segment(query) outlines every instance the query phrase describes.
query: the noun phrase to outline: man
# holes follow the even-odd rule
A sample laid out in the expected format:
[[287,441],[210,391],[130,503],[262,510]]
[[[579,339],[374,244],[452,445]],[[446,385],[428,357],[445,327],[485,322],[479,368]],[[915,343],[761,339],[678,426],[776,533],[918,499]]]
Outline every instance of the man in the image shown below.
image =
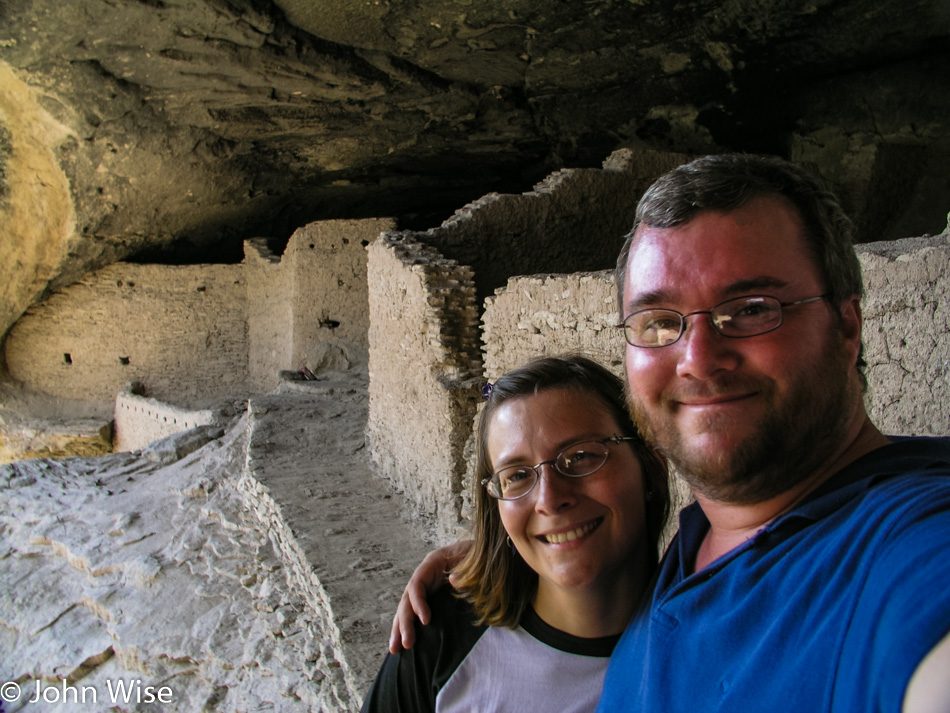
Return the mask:
[[[618,285],[627,341],[626,364],[630,405],[637,423],[690,484],[698,502],[682,513],[680,533],[663,564],[649,611],[637,616],[614,654],[599,710],[773,709],[792,710],[899,710],[909,681],[929,650],[942,657],[950,646],[950,570],[942,561],[950,546],[950,451],[941,441],[916,440],[892,444],[869,421],[863,402],[860,299],[863,289],[848,222],[832,196],[821,191],[803,171],[782,161],[739,156],[701,158],[662,177],[644,196],[618,266]],[[916,685],[926,685],[928,668],[922,668]],[[950,665],[940,677],[950,682]]]
[[775,710],[802,711],[950,711],[950,569],[943,561],[950,549],[950,445],[942,439],[888,440],[869,421],[863,402],[860,267],[851,243],[851,227],[835,200],[798,167],[777,159],[732,155],[698,159],[663,176],[645,193],[618,263],[618,286],[625,338],[630,410],[640,429],[689,482],[697,501],[681,513],[680,530],[662,563],[654,593],[634,618],[613,654],[598,711]]

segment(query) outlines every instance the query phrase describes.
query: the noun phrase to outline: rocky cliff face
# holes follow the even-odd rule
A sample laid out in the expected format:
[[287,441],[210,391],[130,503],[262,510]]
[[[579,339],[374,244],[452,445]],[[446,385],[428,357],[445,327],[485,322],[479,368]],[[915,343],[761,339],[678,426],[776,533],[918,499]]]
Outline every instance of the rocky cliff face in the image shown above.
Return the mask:
[[767,151],[816,164],[846,199],[866,239],[940,232],[950,205],[950,185],[943,169],[950,154],[946,109],[950,106],[950,6],[941,0],[593,0],[588,2],[433,0],[412,3],[287,0],[11,0],[0,9],[0,335],[32,304],[94,268],[131,257],[169,261],[238,261],[242,239],[259,236],[280,242],[309,220],[394,215],[407,227],[431,227],[466,202],[493,190],[522,191],[555,168],[598,165],[613,148],[638,145],[693,153],[726,150]]

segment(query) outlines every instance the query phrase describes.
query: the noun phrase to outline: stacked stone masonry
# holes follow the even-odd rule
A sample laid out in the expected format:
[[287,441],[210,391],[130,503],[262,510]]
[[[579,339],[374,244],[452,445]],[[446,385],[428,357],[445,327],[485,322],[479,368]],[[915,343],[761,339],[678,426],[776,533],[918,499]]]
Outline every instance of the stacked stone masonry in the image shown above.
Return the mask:
[[246,309],[246,287],[240,265],[161,266],[118,263],[105,268],[32,308],[12,329],[4,345],[10,376],[31,387],[59,397],[111,403],[128,381],[144,381],[151,395],[174,402],[187,402],[244,388],[247,376]]
[[117,452],[139,450],[165,437],[215,423],[216,417],[213,409],[185,409],[134,393],[131,387],[119,392],[116,398],[114,417],[113,450]]
[[279,370],[307,367],[313,372],[366,364],[368,319],[365,245],[395,224],[389,219],[323,221],[296,230],[281,259],[272,254],[261,239],[246,242],[243,264],[173,266],[118,263],[103,269],[30,309],[13,327],[4,345],[9,375],[28,386],[52,395],[110,404],[129,381],[141,381],[152,397],[175,403],[192,403],[239,392],[276,389]]
[[411,510],[425,514],[432,527],[430,536],[439,541],[455,537],[460,524],[464,466],[463,450],[477,402],[477,383],[481,370],[477,333],[477,314],[471,269],[439,256],[435,250],[403,235],[384,233],[369,249],[370,296],[369,363],[370,418],[367,427],[367,439],[376,469],[404,494]]
[[[869,385],[867,401],[872,420],[887,433],[898,435],[950,435],[950,288],[950,233],[939,236],[860,245],[857,249],[867,289],[863,304],[865,355]],[[619,329],[612,328],[618,321],[615,285],[612,270],[599,273],[516,277],[487,301],[484,316],[485,377],[490,380],[540,354],[554,354],[580,350],[600,360],[622,376],[624,343]]]
[[884,432],[897,435],[950,435],[950,230],[938,236],[866,244],[858,247],[867,289],[863,305],[865,354],[869,387],[867,399],[871,418]]
[[619,248],[618,240],[631,227],[639,197],[655,178],[689,158],[681,154],[623,149],[615,152],[604,162],[602,169],[563,169],[552,174],[528,192],[521,194],[490,194],[458,210],[455,215],[439,227],[420,233],[405,232],[406,236],[437,249],[439,254],[472,268],[479,302],[504,284],[510,276],[554,272],[576,272],[602,269],[613,265]]

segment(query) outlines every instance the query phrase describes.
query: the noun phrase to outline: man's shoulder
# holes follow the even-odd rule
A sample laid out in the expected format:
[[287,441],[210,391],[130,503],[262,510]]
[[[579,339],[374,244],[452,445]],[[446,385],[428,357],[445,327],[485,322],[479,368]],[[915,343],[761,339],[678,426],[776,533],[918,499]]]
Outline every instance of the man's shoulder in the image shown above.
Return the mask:
[[843,470],[839,475],[839,485],[848,482],[854,483],[864,480],[870,485],[882,485],[895,478],[927,476],[950,476],[950,437],[890,437],[890,443],[867,454]]
[[[828,513],[831,522],[848,523],[847,528],[858,528],[869,534],[873,532],[880,541],[894,544],[905,541],[912,547],[919,547],[917,539],[927,536],[928,523],[942,523],[940,529],[948,533],[946,524],[950,519],[950,438],[899,438],[874,453],[858,469],[853,469],[837,491],[829,493]],[[946,541],[946,533],[940,537]]]
[[944,436],[907,436],[889,435],[887,437],[890,443],[872,452],[871,455],[877,454],[881,459],[908,459],[925,463],[942,464],[950,467],[950,437]]

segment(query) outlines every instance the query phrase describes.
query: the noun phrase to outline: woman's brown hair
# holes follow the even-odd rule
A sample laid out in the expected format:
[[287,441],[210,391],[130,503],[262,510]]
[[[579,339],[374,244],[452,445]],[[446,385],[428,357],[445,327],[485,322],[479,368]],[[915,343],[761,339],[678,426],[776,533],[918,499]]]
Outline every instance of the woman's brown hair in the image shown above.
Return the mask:
[[569,389],[587,395],[601,403],[616,422],[621,435],[638,437],[631,444],[641,465],[646,496],[646,536],[649,540],[650,574],[657,564],[659,541],[670,510],[668,473],[664,463],[640,438],[627,410],[622,380],[597,362],[579,355],[540,358],[504,374],[492,387],[486,403],[478,416],[476,434],[476,464],[473,478],[474,544],[466,557],[455,569],[454,583],[474,608],[480,623],[495,626],[516,627],[533,598],[538,586],[538,576],[511,548],[499,515],[498,501],[488,495],[482,481],[492,476],[493,468],[487,449],[488,431],[495,411],[508,400],[532,395],[551,388]]

